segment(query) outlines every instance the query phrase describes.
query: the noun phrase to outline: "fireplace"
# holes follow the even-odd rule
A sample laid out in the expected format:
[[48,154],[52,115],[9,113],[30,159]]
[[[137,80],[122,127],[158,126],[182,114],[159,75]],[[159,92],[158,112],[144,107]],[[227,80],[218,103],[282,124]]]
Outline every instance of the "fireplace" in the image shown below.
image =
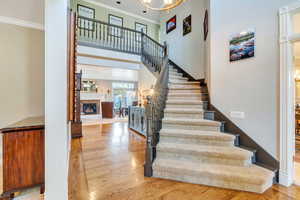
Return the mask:
[[84,103],[83,106],[83,110],[82,110],[84,114],[88,115],[93,114],[97,114],[97,104],[95,103]]
[[98,100],[81,100],[81,114],[84,115],[96,115],[100,114],[100,101]]

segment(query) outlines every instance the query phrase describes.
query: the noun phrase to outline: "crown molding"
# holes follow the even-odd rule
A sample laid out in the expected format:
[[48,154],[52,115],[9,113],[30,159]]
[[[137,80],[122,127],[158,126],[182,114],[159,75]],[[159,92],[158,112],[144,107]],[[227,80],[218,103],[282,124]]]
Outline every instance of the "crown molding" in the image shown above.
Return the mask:
[[0,16],[0,23],[10,24],[24,27],[29,28],[36,29],[44,31],[44,26],[41,24],[32,22],[19,19],[11,17]]
[[160,25],[160,22],[146,18],[139,15],[128,12],[111,6],[98,2],[97,2],[93,0],[84,0],[85,2],[95,5],[109,9],[110,9],[117,12],[133,17],[138,18],[151,23],[154,24]]

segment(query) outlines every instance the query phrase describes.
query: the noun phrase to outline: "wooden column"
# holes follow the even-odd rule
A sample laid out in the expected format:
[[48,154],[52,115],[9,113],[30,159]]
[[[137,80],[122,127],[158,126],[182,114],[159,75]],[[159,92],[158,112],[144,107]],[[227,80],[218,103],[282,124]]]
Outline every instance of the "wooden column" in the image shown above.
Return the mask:
[[69,11],[69,22],[68,35],[69,39],[68,50],[69,57],[68,62],[69,67],[68,78],[69,82],[68,87],[68,108],[69,106],[68,118],[71,123],[71,130],[72,138],[75,138],[82,137],[82,124],[80,116],[81,114],[80,98],[81,82],[81,77],[82,73],[77,73],[76,65],[77,63],[76,48],[77,50],[76,29],[76,24],[77,20],[76,13],[71,11]]

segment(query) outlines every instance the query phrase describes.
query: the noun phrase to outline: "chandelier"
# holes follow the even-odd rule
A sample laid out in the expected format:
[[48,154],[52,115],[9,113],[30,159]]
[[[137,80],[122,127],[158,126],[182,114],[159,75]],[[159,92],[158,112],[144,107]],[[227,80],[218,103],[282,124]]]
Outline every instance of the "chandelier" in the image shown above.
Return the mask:
[[178,6],[186,0],[140,0],[141,3],[148,9],[156,11],[164,11],[172,9]]

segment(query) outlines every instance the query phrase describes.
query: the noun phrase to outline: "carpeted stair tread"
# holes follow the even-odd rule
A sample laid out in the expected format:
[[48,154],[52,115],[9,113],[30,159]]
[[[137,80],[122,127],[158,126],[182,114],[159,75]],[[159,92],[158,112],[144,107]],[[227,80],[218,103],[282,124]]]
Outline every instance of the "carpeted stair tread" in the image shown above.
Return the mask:
[[169,93],[168,96],[171,97],[185,97],[187,98],[191,96],[197,96],[208,95],[207,93],[201,92],[200,91],[196,93],[179,93],[181,92],[174,93],[176,92],[172,93]]
[[171,99],[173,100],[168,100],[167,99],[166,104],[177,104],[192,105],[201,105],[205,102],[197,100],[175,100]]
[[188,80],[188,78],[180,76],[175,76],[171,75],[168,77],[172,80],[175,80],[173,79],[178,80]]
[[[180,161],[168,159],[156,159],[153,165],[154,171],[159,171],[166,172],[181,176],[189,176],[187,175],[194,176],[199,176],[200,179],[206,177],[212,179],[216,179],[224,181],[229,183],[229,189],[230,187],[230,182],[245,183],[257,185],[269,184],[267,183],[272,181],[274,174],[272,171],[266,169],[255,165],[245,166],[233,166],[214,164],[200,164],[189,161],[184,161],[180,160]],[[261,192],[260,190],[255,192]]]
[[166,152],[173,153],[186,154],[200,156],[208,156],[214,158],[226,159],[237,160],[250,160],[253,155],[253,153],[249,151],[233,146],[211,146],[203,145],[189,144],[167,143],[159,143],[157,146],[157,151],[160,152]]
[[235,140],[235,136],[233,135],[215,131],[209,131],[193,130],[189,130],[171,129],[163,129],[160,131],[160,135],[163,136],[177,137],[180,138],[182,137],[187,138],[197,138],[210,140],[229,141],[233,141]]
[[197,82],[192,81],[180,82],[173,81],[169,81],[170,84],[173,85],[199,85],[200,87],[200,82],[199,82],[195,81]]
[[182,90],[186,89],[187,90],[192,89],[196,89],[200,90],[201,89],[200,85],[178,85],[170,84],[169,87],[169,89],[173,89],[174,91],[174,89],[178,90]]
[[204,110],[202,109],[197,109],[181,108],[167,108],[163,111],[166,113],[179,113],[194,114],[200,114],[204,113]]
[[218,127],[222,125],[222,123],[220,122],[210,120],[200,119],[181,118],[164,118],[162,121],[163,123],[179,125],[193,125],[210,126],[214,126]]

